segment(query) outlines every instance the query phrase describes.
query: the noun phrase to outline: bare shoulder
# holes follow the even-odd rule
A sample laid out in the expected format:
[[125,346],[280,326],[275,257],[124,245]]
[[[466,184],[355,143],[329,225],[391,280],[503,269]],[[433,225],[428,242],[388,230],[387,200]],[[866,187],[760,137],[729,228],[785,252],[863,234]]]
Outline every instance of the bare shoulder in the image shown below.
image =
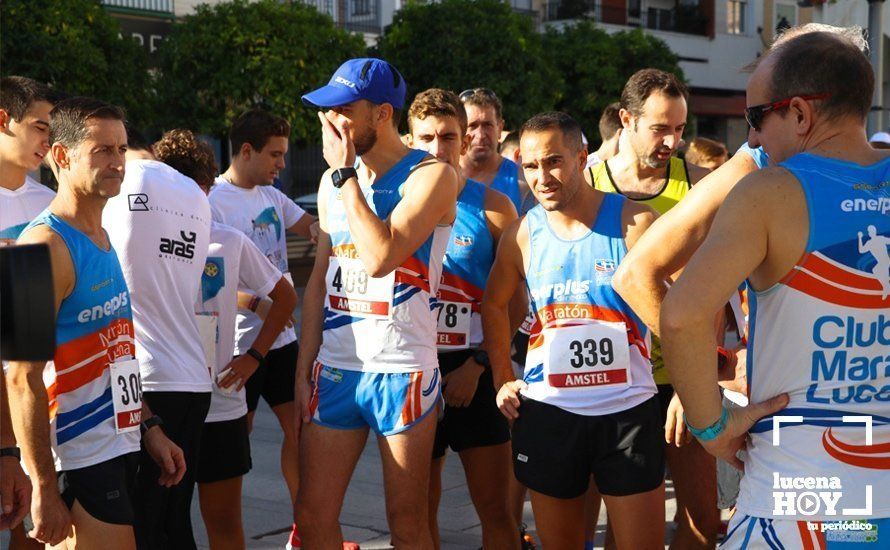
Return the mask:
[[658,217],[657,212],[647,205],[636,201],[626,200],[622,212],[622,225],[626,246],[632,248],[645,231],[653,224]]
[[769,219],[780,225],[797,220],[806,215],[806,200],[803,189],[795,176],[784,167],[769,167],[746,175],[731,191],[720,208],[720,212],[726,211],[731,217],[740,222],[756,218],[763,220]]
[[57,302],[62,298],[68,296],[74,285],[75,269],[71,254],[65,241],[61,236],[46,225],[41,224],[31,228],[21,235],[17,241],[18,245],[37,244],[43,244],[48,247],[50,256],[51,266],[53,273],[54,285],[57,291],[62,292],[62,296],[57,296]]
[[67,246],[64,240],[58,233],[54,231],[48,226],[44,224],[40,224],[33,227],[22,233],[18,239],[16,244],[20,245],[31,244],[47,244],[51,251],[57,248],[62,247],[67,253]]
[[452,186],[456,189],[457,183],[457,175],[455,170],[448,164],[438,160],[433,157],[428,157],[416,165],[409,176],[406,183],[411,184],[419,183],[423,186],[437,185],[441,183]]
[[686,165],[689,177],[690,183],[694,184],[701,180],[713,170],[700,166],[687,162]]
[[622,220],[626,225],[633,224],[645,223],[649,226],[658,217],[658,213],[649,206],[641,202],[630,200],[626,200],[622,212]]
[[[776,166],[766,168],[752,172],[742,178],[733,188],[726,199],[739,200],[739,198],[756,197],[765,194],[771,195],[782,194],[783,190],[800,189],[799,181],[790,171],[783,167]],[[775,196],[771,198],[780,198]]]
[[484,207],[486,211],[494,212],[503,216],[509,216],[512,218],[516,218],[516,210],[511,200],[504,193],[490,188],[486,188],[484,199]]

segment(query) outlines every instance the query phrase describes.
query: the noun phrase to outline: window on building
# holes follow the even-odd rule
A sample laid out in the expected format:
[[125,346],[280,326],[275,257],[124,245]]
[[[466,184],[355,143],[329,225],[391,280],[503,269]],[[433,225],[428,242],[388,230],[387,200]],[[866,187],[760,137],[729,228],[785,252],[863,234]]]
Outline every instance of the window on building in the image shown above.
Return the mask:
[[352,13],[353,16],[370,15],[372,8],[372,0],[353,0],[352,4],[353,8]]
[[628,12],[628,17],[633,18],[640,18],[641,14],[641,0],[628,0],[627,6]]
[[792,3],[780,3],[776,2],[774,9],[774,30],[776,35],[791,27],[797,25],[797,6]]
[[728,0],[727,5],[727,32],[730,34],[745,34],[746,30],[746,20],[747,2],[744,0]]

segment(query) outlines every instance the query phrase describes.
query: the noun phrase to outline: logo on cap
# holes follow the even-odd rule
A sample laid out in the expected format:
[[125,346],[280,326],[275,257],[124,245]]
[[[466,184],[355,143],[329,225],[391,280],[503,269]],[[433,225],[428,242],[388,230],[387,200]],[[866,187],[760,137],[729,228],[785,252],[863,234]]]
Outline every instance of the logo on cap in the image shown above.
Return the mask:
[[355,88],[356,87],[355,83],[352,82],[340,76],[336,76],[335,78],[335,82],[345,85],[351,88]]

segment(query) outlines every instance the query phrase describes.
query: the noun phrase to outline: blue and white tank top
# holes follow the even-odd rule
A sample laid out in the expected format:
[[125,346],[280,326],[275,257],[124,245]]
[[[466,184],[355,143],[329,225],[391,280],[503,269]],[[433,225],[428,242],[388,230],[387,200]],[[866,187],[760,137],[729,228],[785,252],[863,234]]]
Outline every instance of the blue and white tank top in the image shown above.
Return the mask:
[[[114,248],[102,251],[90,238],[46,209],[30,223],[23,233],[38,225],[46,225],[63,239],[69,251],[75,271],[75,285],[70,295],[61,302],[56,321],[56,348],[51,367],[44,372],[48,398],[52,448],[57,471],[77,469],[100,463],[140,449],[139,418],[135,418],[136,428],[124,433],[117,433],[112,392],[111,364],[135,359],[134,329],[128,289]],[[137,380],[133,389],[142,393]]]
[[[796,176],[804,192],[809,213],[809,236],[804,255],[782,280],[767,290],[749,292],[748,379],[750,398],[755,403],[785,392],[791,396],[788,406],[777,415],[800,417],[781,426],[779,444],[775,446],[773,416],[762,419],[752,428],[738,505],[739,511],[753,516],[816,521],[841,519],[842,510],[862,510],[870,499],[869,513],[857,513],[858,518],[890,517],[890,493],[886,489],[890,471],[890,255],[890,158],[868,166],[802,153],[779,164]],[[782,504],[786,486],[814,477],[818,492],[837,493],[839,500],[830,506],[818,499],[819,507],[807,509],[805,514],[776,514],[774,510],[795,511]],[[860,421],[844,422],[844,416],[871,418],[872,445],[866,443],[866,426]]]
[[495,176],[492,181],[491,188],[504,193],[511,201],[518,212],[520,211],[522,204],[521,194],[519,188],[519,166],[511,160],[504,158],[501,163]]
[[438,343],[440,351],[477,347],[483,340],[481,320],[481,303],[485,287],[495,257],[495,244],[485,216],[485,205],[486,185],[468,179],[465,186],[457,199],[457,217],[447,247],[443,267],[443,273],[438,295]]
[[[435,369],[438,365],[436,342],[437,325],[436,300],[447,242],[452,226],[437,226],[428,239],[393,272],[381,278],[370,277],[364,268],[351,236],[345,210],[339,190],[328,184],[322,192],[329,193],[327,223],[332,243],[332,249],[326,281],[327,289],[324,314],[323,341],[318,354],[318,362],[332,367],[371,372],[412,372]],[[371,185],[362,188],[367,204],[382,221],[388,219],[403,197],[404,185],[413,169],[429,155],[425,151],[411,150],[400,161]]]
[[611,286],[612,275],[627,252],[621,220],[625,197],[615,194],[605,194],[594,225],[586,235],[574,240],[565,240],[556,235],[548,223],[546,211],[540,206],[533,208],[525,217],[529,233],[529,264],[526,271],[526,280],[536,317],[531,330],[523,379],[529,386],[522,393],[528,397],[582,415],[603,415],[629,409],[645,401],[656,393],[649,360],[649,333],[645,325]]

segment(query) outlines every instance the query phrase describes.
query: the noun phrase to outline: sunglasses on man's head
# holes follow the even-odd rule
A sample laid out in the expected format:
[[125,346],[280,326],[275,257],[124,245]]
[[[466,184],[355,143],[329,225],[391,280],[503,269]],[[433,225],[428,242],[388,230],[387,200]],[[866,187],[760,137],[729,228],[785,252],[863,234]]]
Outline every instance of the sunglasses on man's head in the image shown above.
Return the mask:
[[490,99],[496,99],[497,97],[495,93],[491,90],[486,88],[474,88],[472,89],[467,89],[461,92],[458,97],[461,101],[465,101],[470,98],[476,95],[480,95]]
[[825,93],[823,94],[800,95],[787,98],[779,101],[748,107],[745,110],[745,118],[750,127],[756,131],[760,131],[763,120],[768,113],[789,107],[792,100],[796,97],[805,100],[817,100],[829,98],[830,94]]

